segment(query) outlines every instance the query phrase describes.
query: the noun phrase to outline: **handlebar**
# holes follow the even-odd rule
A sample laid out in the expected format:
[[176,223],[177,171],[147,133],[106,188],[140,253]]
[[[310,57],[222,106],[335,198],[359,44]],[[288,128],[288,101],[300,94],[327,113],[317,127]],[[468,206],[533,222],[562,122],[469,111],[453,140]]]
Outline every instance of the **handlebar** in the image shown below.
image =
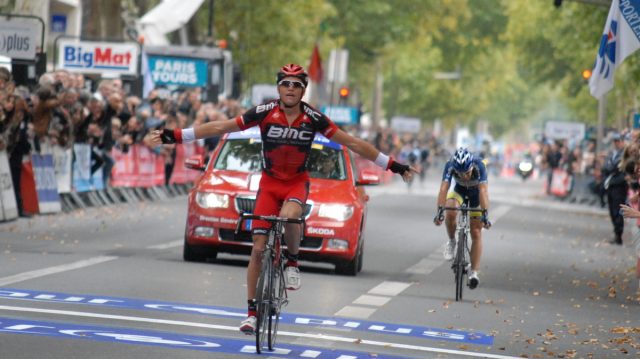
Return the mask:
[[487,211],[479,208],[461,207],[442,207],[443,210],[451,210],[465,212],[476,212],[478,211],[482,212]]
[[237,235],[243,222],[248,219],[264,220],[273,223],[279,222],[282,223],[291,223],[304,224],[305,221],[304,218],[294,218],[280,217],[273,215],[263,216],[265,215],[257,215],[249,213],[242,213],[239,219],[235,230],[235,234]]

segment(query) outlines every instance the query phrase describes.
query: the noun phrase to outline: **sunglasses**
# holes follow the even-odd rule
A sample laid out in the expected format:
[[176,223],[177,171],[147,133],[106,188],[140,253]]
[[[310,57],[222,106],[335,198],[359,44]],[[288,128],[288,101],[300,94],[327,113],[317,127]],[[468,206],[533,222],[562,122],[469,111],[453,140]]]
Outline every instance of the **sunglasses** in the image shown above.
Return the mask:
[[278,83],[279,86],[283,86],[289,88],[293,88],[300,89],[300,88],[304,89],[305,87],[304,83],[303,83],[299,81],[283,80]]

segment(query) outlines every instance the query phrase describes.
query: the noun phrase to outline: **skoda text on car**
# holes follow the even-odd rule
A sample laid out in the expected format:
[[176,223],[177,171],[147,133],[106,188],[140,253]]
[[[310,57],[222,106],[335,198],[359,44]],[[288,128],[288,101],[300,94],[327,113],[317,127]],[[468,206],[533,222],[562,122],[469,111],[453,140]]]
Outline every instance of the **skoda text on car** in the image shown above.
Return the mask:
[[[205,169],[204,158],[196,156],[185,160],[188,168],[205,170],[190,192],[188,198],[188,213],[185,234],[183,256],[186,261],[200,261],[216,257],[219,252],[250,254],[252,242],[248,223],[238,235],[234,233],[239,213],[252,213],[261,176],[262,146],[259,129],[254,127],[244,131],[231,133],[224,136],[214,151]],[[368,197],[362,186],[378,184],[379,180],[377,173],[365,170],[358,171],[353,155],[344,147],[317,133],[309,157],[308,168],[311,179],[305,215],[306,223],[304,236],[300,248],[300,258],[304,260],[334,263],[338,274],[356,275],[362,268],[365,243],[364,238]]]

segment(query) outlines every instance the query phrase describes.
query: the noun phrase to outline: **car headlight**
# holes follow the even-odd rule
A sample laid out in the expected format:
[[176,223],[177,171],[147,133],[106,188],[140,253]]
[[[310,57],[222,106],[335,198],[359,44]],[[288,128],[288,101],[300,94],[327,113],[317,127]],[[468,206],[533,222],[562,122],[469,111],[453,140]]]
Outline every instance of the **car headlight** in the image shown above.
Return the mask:
[[203,208],[229,208],[229,196],[226,194],[221,194],[205,192],[197,192],[195,198],[198,205]]
[[344,221],[348,219],[352,216],[354,211],[354,207],[350,205],[332,204],[320,204],[318,215],[322,217],[334,219],[338,221]]

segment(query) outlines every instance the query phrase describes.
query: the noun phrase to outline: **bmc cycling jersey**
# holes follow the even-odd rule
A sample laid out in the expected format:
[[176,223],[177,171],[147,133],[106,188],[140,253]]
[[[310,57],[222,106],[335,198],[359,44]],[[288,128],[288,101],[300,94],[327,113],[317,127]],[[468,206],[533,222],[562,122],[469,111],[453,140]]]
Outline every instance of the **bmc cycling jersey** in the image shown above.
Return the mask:
[[275,100],[250,109],[244,114],[236,118],[237,125],[243,130],[255,126],[260,126],[262,140],[263,162],[263,169],[266,174],[281,180],[290,180],[306,172],[308,159],[316,131],[322,133],[325,137],[330,138],[337,132],[338,128],[329,118],[304,102],[300,103],[302,112],[290,126],[285,115],[279,104],[279,100]]
[[447,162],[443,174],[443,181],[448,182],[455,180],[455,186],[452,194],[451,192],[446,198],[456,198],[460,204],[463,198],[468,198],[470,207],[479,207],[479,195],[478,184],[488,183],[486,168],[482,160],[479,158],[474,157],[472,164],[472,174],[470,180],[463,180],[454,170],[451,161]]

